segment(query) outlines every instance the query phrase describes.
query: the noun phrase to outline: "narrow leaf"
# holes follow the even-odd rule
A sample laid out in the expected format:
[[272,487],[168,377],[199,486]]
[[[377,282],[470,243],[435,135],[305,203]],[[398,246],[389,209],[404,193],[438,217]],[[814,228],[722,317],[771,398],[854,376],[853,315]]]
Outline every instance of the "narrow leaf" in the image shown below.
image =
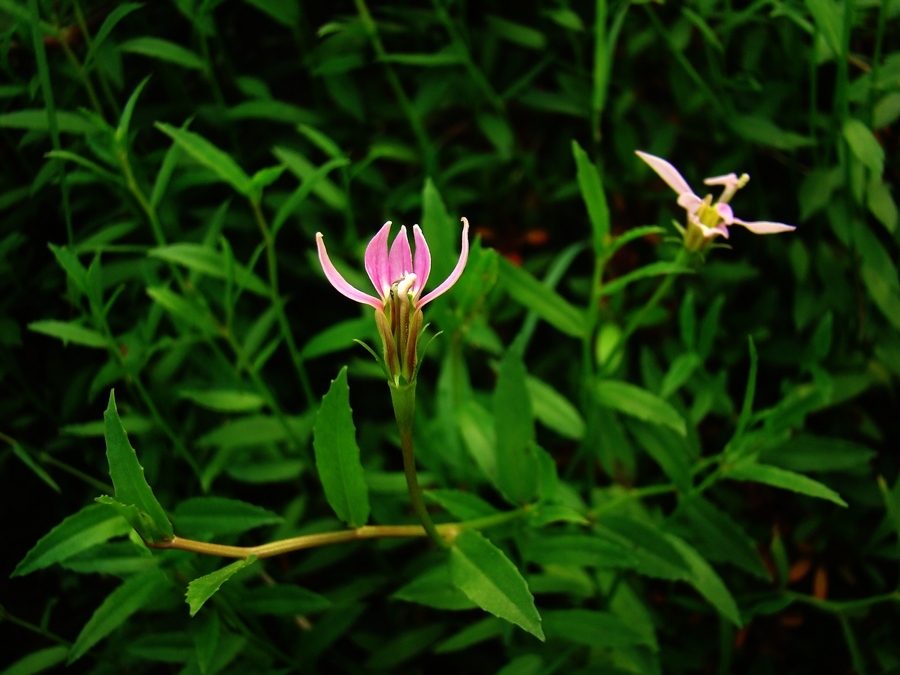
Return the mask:
[[127,534],[131,529],[129,525],[121,516],[98,504],[91,504],[65,519],[40,539],[16,567],[11,576],[22,576],[69,558],[111,538]]
[[190,608],[190,614],[192,618],[199,610],[219,589],[223,584],[239,571],[253,564],[257,558],[254,554],[246,559],[239,560],[219,570],[193,580],[188,585],[186,600]]
[[610,216],[601,180],[597,168],[577,142],[572,140],[572,148],[577,170],[576,174],[582,197],[586,205],[592,228],[593,248],[596,256],[601,255],[608,244],[610,224]]
[[705,599],[726,619],[739,628],[743,625],[737,605],[732,595],[719,576],[708,562],[695,550],[682,540],[668,533],[665,538],[677,549],[692,571],[690,582]]
[[29,330],[60,339],[66,344],[70,343],[83,346],[103,349],[107,348],[107,341],[101,333],[83,326],[76,323],[51,320],[41,320],[28,324]]
[[97,609],[79,634],[69,653],[68,663],[70,664],[82,656],[94,645],[124,623],[132,615],[159,597],[169,583],[165,576],[158,570],[154,569],[131,577],[113,591]]
[[332,383],[322,402],[314,427],[314,447],[316,463],[327,500],[339,518],[352,527],[360,527],[366,523],[369,513],[368,489],[366,485],[358,447],[355,438],[355,430],[349,400],[349,387],[347,383],[347,368],[344,367]]
[[164,39],[153,37],[137,37],[121,43],[118,47],[122,52],[139,54],[179,65],[185,68],[199,70],[204,70],[204,63],[201,57],[192,51],[181,46]]
[[494,414],[497,463],[503,470],[497,473],[497,484],[504,496],[513,504],[524,504],[535,495],[538,485],[538,469],[533,447],[535,440],[534,426],[530,400],[526,384],[526,373],[524,365],[518,353],[511,349],[507,353],[501,364],[494,396]]
[[519,303],[562,332],[572,337],[581,338],[585,330],[585,319],[582,311],[572,305],[552,289],[538,280],[527,271],[516,266],[505,258],[500,257],[500,278],[507,292]]
[[111,390],[108,407],[104,414],[106,428],[105,436],[110,476],[113,482],[116,500],[122,504],[136,506],[144,526],[137,527],[135,523],[131,523],[144,538],[152,541],[169,540],[174,536],[172,526],[144,476],[144,471],[137,458],[135,451],[131,446],[116,409],[114,391]]
[[740,481],[747,480],[766,484],[771,486],[830,501],[846,508],[846,503],[839,494],[818,481],[803,475],[768,465],[760,464],[749,464],[729,469],[724,475],[728,478]]
[[451,577],[454,584],[474,602],[486,611],[517,625],[543,641],[544,637],[540,617],[534,604],[533,596],[520,572],[499,549],[477,531],[467,530],[456,537],[450,560]]
[[596,384],[594,392],[595,400],[601,405],[648,422],[665,426],[672,429],[684,437],[687,432],[684,419],[675,408],[659,397],[646,390],[629,383],[620,381],[604,380]]
[[238,500],[219,497],[208,496],[191,498],[180,503],[173,514],[176,525],[180,533],[207,533],[214,536],[241,533],[254,528],[282,522],[282,518],[272,511]]
[[211,171],[221,180],[229,184],[239,193],[250,198],[253,191],[252,183],[250,178],[229,155],[198,134],[163,123],[157,122],[155,127],[173,139],[178,146],[199,163]]

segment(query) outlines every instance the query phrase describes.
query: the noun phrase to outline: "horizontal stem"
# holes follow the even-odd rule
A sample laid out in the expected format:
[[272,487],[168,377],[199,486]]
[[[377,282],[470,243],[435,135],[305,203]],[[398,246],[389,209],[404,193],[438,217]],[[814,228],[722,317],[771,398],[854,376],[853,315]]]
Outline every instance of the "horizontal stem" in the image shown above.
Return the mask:
[[[428,536],[422,525],[387,525],[385,526],[364,526],[359,528],[306,535],[272,542],[256,546],[246,547],[217,544],[176,537],[166,542],[146,542],[148,547],[156,549],[174,549],[229,558],[245,559],[253,555],[261,559],[275,556],[290,552],[335,544],[369,539],[386,538],[411,538]],[[519,517],[528,511],[528,507],[469,521],[437,525],[436,528],[443,540],[451,543],[460,532],[470,529],[480,529],[501,524]]]

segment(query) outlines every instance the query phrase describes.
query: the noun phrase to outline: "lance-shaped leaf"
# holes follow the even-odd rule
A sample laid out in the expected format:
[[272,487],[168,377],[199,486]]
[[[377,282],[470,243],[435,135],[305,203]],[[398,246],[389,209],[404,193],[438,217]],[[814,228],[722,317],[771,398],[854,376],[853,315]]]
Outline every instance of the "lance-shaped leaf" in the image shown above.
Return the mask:
[[510,350],[502,361],[494,397],[494,408],[496,451],[498,470],[496,477],[497,485],[506,498],[513,504],[522,504],[534,497],[538,486],[538,465],[534,450],[535,436],[531,403],[526,383],[526,371],[521,358],[515,350]]
[[583,312],[570,303],[548,286],[538,280],[527,271],[516,266],[505,258],[500,258],[500,278],[505,288],[512,298],[560,331],[572,337],[581,338],[585,331],[585,318]]
[[476,530],[466,530],[456,537],[454,546],[451,551],[450,568],[452,582],[470,599],[486,611],[517,625],[544,641],[540,617],[534,604],[534,599],[521,573],[501,551]]
[[173,139],[178,146],[199,163],[211,171],[221,180],[229,184],[239,193],[250,198],[255,193],[251,179],[229,155],[198,134],[163,123],[157,122],[155,127]]
[[728,469],[724,474],[728,479],[743,481],[752,481],[830,501],[846,508],[846,503],[838,493],[819,482],[804,475],[778,468],[774,466],[759,464],[748,464]]
[[245,559],[239,560],[211,573],[195,579],[189,583],[186,598],[190,608],[190,616],[194,616],[208,599],[213,596],[225,582],[229,580],[234,574],[256,562],[258,556],[252,555]]
[[577,142],[572,140],[572,148],[577,170],[576,174],[580,190],[587,209],[593,232],[593,246],[595,255],[601,255],[608,243],[610,224],[610,215],[598,170],[585,152]]
[[121,625],[133,614],[159,597],[169,583],[163,573],[154,569],[131,577],[113,591],[96,610],[76,639],[69,653],[68,663],[70,664],[82,656],[95,644]]
[[22,576],[64,560],[114,537],[126,534],[130,531],[129,525],[119,515],[97,504],[91,504],[66,518],[43,537],[37,543],[17,566],[11,576]]
[[172,526],[162,507],[156,499],[144,476],[144,471],[137,458],[135,451],[130,444],[117,412],[114,393],[111,389],[108,407],[104,414],[105,426],[105,435],[110,476],[115,490],[115,498],[102,497],[97,501],[115,507],[145,540],[153,542],[171,540],[173,536]]
[[673,406],[653,393],[629,383],[620,381],[605,380],[596,384],[594,392],[596,401],[601,405],[648,422],[669,427],[683,436],[687,435],[684,419]]
[[323,398],[314,429],[314,448],[317,467],[327,500],[339,518],[352,527],[360,527],[366,523],[369,513],[368,489],[365,480],[358,447],[355,438],[355,432],[349,400],[349,387],[347,383],[347,368],[343,367]]

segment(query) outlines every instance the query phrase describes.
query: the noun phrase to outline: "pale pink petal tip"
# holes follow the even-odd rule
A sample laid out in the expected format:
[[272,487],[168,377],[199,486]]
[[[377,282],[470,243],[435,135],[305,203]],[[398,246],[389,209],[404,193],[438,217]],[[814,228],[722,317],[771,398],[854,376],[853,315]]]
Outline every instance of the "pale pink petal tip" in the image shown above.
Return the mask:
[[764,221],[748,222],[735,218],[733,222],[738,224],[757,234],[769,234],[793,231],[797,227],[781,223]]
[[739,182],[738,176],[734,173],[730,173],[730,174],[714,177],[704,179],[704,184],[711,186],[718,185],[722,185],[728,187],[736,186]]
[[443,294],[453,286],[462,274],[465,268],[468,256],[469,248],[468,236],[469,224],[467,218],[461,218],[463,226],[460,257],[454,269],[445,281],[436,288],[422,298],[418,305],[419,309],[427,303]]
[[318,255],[324,273],[327,279],[335,289],[346,297],[357,302],[370,305],[380,310],[383,305],[383,301],[378,298],[369,295],[357,289],[347,282],[337,270],[331,262],[326,250],[322,233],[318,232],[316,236]]
[[687,182],[673,165],[665,160],[645,152],[636,150],[635,153],[657,173],[674,191],[680,195],[694,193]]

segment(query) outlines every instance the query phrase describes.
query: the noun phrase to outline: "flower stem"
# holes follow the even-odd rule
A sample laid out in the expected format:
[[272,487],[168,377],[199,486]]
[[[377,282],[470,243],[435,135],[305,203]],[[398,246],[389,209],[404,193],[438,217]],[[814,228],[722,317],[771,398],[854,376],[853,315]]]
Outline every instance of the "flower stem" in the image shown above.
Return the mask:
[[417,476],[412,434],[415,403],[415,380],[411,383],[404,385],[395,385],[389,382],[393,406],[400,436],[401,448],[405,473],[412,506],[425,531],[435,544],[442,548],[448,548],[449,544],[436,528],[427,510]]
[[[625,346],[629,337],[640,327],[648,313],[657,306],[662,299],[668,294],[676,278],[676,274],[668,274],[649,299],[630,319],[601,368],[600,376],[606,376],[611,365],[615,363],[615,358]],[[681,248],[672,264],[677,265],[683,265],[689,258],[691,254],[687,249]]]

